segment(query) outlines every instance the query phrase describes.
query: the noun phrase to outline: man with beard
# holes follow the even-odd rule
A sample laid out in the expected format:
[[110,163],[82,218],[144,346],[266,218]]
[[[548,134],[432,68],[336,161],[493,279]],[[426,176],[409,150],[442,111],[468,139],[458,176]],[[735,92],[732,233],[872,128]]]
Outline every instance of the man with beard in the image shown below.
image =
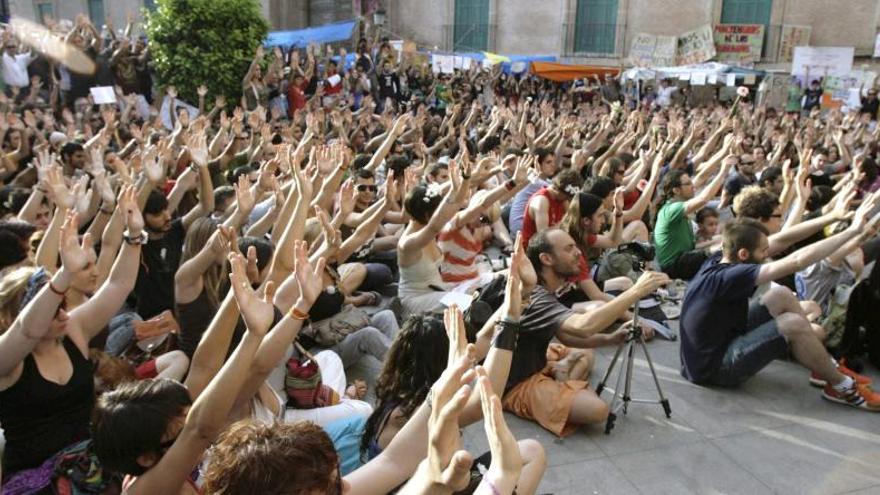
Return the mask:
[[187,229],[197,219],[214,211],[214,198],[212,184],[207,166],[199,166],[192,163],[191,167],[197,167],[200,179],[199,204],[183,216],[172,220],[172,210],[166,197],[159,189],[151,191],[143,211],[146,231],[149,237],[148,242],[143,246],[138,276],[134,292],[137,298],[136,312],[146,320],[151,318],[166,310],[172,310],[174,306],[174,278],[180,264],[180,260]]
[[859,234],[866,224],[866,217],[876,204],[870,200],[855,215],[850,227],[838,234],[805,247],[779,260],[766,263],[770,247],[767,227],[751,218],[738,218],[725,225],[722,250],[707,261],[690,283],[683,302],[681,317],[681,351],[682,375],[693,383],[736,386],[744,382],[776,358],[792,357],[813,372],[817,383],[824,387],[822,395],[824,399],[868,410],[880,411],[880,396],[870,389],[868,380],[837,364],[827,352],[799,302],[790,290],[782,286],[773,286],[756,301],[748,302],[757,286],[801,270],[826,257]]
[[[581,313],[575,312],[561,303],[556,296],[557,291],[567,286],[568,279],[580,273],[581,252],[573,238],[561,229],[551,228],[536,232],[529,244],[527,253],[534,271],[530,278],[536,278],[537,282],[521,320],[521,327],[503,402],[505,409],[521,417],[532,420],[559,436],[569,435],[581,425],[602,422],[607,418],[608,407],[581,378],[585,373],[575,379],[558,379],[552,363],[548,362],[548,354],[567,356],[571,350],[566,347],[581,348],[596,345],[593,336],[605,330],[626,313],[632,305],[670,280],[666,275],[658,272],[645,272],[631,288],[595,309]],[[562,345],[549,345],[555,337]]]

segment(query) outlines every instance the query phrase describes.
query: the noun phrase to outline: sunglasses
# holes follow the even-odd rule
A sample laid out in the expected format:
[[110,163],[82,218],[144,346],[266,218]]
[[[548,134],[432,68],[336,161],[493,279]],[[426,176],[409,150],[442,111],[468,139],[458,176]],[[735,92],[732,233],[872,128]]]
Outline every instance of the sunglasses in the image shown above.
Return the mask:
[[360,184],[356,186],[356,190],[359,192],[377,192],[378,188],[376,185]]

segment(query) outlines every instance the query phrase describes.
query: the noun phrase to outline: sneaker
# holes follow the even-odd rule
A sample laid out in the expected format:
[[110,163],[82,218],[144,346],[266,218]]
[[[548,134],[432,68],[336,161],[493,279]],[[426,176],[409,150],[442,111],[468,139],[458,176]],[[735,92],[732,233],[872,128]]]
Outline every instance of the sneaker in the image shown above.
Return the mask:
[[870,386],[866,385],[856,384],[854,387],[842,392],[838,391],[829,385],[824,388],[822,393],[822,397],[830,401],[848,405],[854,407],[871,411],[880,412],[880,395],[871,390]]
[[[838,365],[838,370],[840,373],[850,377],[858,384],[863,385],[870,385],[873,381],[868,377],[860,374],[846,367],[845,362],[841,361]],[[810,384],[815,387],[822,388],[827,387],[827,382],[821,378],[814,371],[810,377]]]

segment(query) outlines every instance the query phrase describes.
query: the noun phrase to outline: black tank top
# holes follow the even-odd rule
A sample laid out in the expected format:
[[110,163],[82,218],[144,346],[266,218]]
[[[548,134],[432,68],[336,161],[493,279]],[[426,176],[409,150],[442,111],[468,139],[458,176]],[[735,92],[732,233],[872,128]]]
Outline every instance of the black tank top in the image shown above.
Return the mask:
[[179,348],[191,359],[204,333],[213,319],[218,309],[215,305],[211,303],[207,296],[207,291],[204,287],[202,291],[196,299],[189,303],[179,303],[176,305],[177,315],[180,326],[180,335]]
[[72,364],[73,372],[67,384],[61,385],[46,380],[39,371],[32,353],[24,359],[22,373],[17,382],[9,388],[0,392],[0,423],[5,431],[7,442],[3,458],[4,477],[17,471],[37,467],[64,448],[88,437],[89,421],[95,400],[94,389],[93,367],[70,338],[65,336],[63,345]]

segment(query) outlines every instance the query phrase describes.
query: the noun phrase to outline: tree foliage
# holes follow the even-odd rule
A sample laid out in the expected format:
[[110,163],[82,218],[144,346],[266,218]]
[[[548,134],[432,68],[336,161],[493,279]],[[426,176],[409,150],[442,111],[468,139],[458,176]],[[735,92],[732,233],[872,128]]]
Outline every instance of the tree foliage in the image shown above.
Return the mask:
[[197,89],[202,83],[209,88],[208,98],[218,95],[225,95],[229,101],[237,101],[241,94],[241,82],[253,58],[257,46],[265,40],[269,26],[262,14],[258,0],[157,0],[157,10],[145,13],[146,21],[145,27],[152,59],[160,86],[176,85],[180,99],[194,103],[198,101]]

